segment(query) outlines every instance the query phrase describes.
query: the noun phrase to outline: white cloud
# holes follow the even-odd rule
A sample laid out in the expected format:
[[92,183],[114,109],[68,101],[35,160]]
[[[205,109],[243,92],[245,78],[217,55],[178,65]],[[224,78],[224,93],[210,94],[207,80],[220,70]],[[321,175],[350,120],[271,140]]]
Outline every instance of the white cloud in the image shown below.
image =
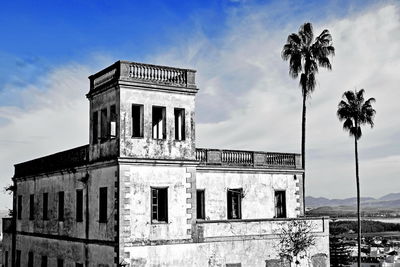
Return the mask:
[[[314,22],[315,32],[319,33],[324,28],[328,28],[332,34],[337,53],[333,60],[333,72],[322,70],[318,76],[318,86],[310,101],[307,119],[307,193],[314,196],[347,197],[355,195],[353,141],[343,132],[335,114],[340,97],[345,90],[364,87],[367,97],[374,96],[377,100],[376,127],[371,130],[366,127],[360,145],[361,185],[363,195],[378,196],[400,189],[399,175],[400,171],[400,127],[397,116],[400,110],[397,103],[400,96],[398,88],[400,61],[400,26],[399,9],[394,4],[369,9],[340,18],[332,18]],[[196,68],[200,91],[197,98],[197,147],[208,147],[293,152],[300,152],[301,122],[301,96],[297,80],[292,80],[288,74],[288,64],[280,59],[280,52],[288,34],[295,30],[304,21],[290,22],[279,29],[270,27],[264,22],[273,20],[274,12],[270,7],[252,7],[243,12],[232,12],[226,32],[217,38],[209,39],[200,32],[194,33],[184,42],[165,52],[148,57],[148,62]],[[25,88],[19,96],[25,104],[22,108],[0,106],[0,141],[1,145],[0,162],[0,182],[5,187],[13,173],[12,164],[88,143],[88,102],[84,96],[88,89],[87,76],[112,63],[103,59],[94,66],[70,64],[52,71],[35,85]],[[0,200],[7,199],[3,195]]]

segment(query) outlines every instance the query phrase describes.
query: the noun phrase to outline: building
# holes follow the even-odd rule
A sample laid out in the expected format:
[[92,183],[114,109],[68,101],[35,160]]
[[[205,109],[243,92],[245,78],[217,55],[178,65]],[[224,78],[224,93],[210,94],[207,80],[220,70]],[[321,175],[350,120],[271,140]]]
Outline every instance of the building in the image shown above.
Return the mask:
[[302,174],[301,155],[296,154],[195,148],[195,98],[197,91],[194,70],[119,61],[90,77],[90,89],[87,97],[90,103],[90,137],[87,145],[15,165],[14,184],[14,218],[4,220],[4,265],[10,267],[12,262],[19,266],[108,266],[276,266],[279,258],[277,246],[279,231],[292,220],[307,220],[312,224],[317,243],[310,252],[308,260],[316,266],[329,266],[328,220],[324,218],[303,218]]

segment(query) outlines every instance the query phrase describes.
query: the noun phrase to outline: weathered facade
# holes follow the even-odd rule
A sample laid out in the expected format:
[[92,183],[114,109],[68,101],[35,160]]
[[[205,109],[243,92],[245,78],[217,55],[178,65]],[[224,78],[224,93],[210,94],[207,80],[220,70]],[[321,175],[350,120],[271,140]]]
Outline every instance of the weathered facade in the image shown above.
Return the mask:
[[15,165],[13,218],[4,220],[4,246],[3,261],[6,266],[64,266],[278,266],[278,234],[291,220],[307,220],[312,225],[317,244],[310,249],[308,261],[317,266],[329,266],[328,221],[324,218],[303,218],[303,210],[301,154],[240,151],[195,148],[195,97],[197,90],[194,70],[119,61],[90,77],[90,90],[87,96],[90,103],[90,136],[88,145]]

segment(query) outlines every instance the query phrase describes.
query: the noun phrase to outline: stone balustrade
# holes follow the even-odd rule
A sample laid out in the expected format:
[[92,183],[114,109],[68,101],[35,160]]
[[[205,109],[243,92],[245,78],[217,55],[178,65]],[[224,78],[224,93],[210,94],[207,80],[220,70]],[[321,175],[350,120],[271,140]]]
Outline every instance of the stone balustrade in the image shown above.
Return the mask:
[[233,166],[274,168],[288,168],[301,169],[301,154],[288,153],[262,152],[230,150],[204,149],[198,148],[200,149],[196,149],[196,159],[203,165],[208,165]]

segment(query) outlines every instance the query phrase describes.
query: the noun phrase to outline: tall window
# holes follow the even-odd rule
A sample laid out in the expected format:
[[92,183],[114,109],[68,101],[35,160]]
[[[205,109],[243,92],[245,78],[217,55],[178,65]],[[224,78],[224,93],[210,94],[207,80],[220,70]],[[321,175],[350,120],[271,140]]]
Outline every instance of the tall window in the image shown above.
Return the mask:
[[101,187],[99,190],[99,222],[104,223],[108,222],[107,221],[107,187]]
[[57,258],[57,267],[63,267],[64,265],[64,260],[59,258],[58,260]]
[[17,250],[16,253],[16,267],[21,267],[21,250]]
[[9,257],[8,251],[5,251],[5,267],[6,267],[10,266],[8,265]]
[[82,222],[83,220],[83,190],[81,189],[77,189],[76,192],[76,221],[78,222]]
[[197,210],[197,219],[205,219],[205,190],[197,190],[196,192]]
[[28,254],[28,267],[34,267],[34,255],[32,251],[31,250]]
[[152,210],[151,212],[152,222],[168,222],[168,188],[151,188],[151,204]]
[[152,109],[152,123],[153,139],[165,139],[166,137],[166,108],[164,107],[159,107],[153,106]]
[[175,125],[175,140],[185,140],[185,109],[176,108],[174,109]]
[[107,113],[107,109],[106,108],[101,110],[101,134],[101,141],[105,141],[107,139],[108,131]]
[[43,220],[48,220],[48,193],[43,193]]
[[117,132],[117,118],[116,107],[115,105],[111,105],[110,108],[110,138],[116,138]]
[[142,105],[133,104],[132,107],[132,137],[143,137],[143,128],[144,106]]
[[64,193],[65,192],[61,191],[59,192],[58,193],[58,220],[60,221],[64,221]]
[[34,194],[30,194],[29,207],[29,220],[33,220],[34,218]]
[[285,191],[275,191],[275,217],[278,218],[286,218],[286,202]]
[[21,220],[22,218],[22,195],[18,195],[17,204],[17,219]]
[[47,256],[43,255],[42,257],[41,266],[42,267],[47,267]]
[[93,144],[97,144],[98,140],[98,112],[96,111],[94,112],[93,113],[93,117],[92,134],[92,139],[93,137],[92,142]]
[[228,189],[227,196],[227,200],[228,208],[227,206],[228,214],[228,219],[241,219],[241,210],[242,192],[243,192],[241,188],[239,189]]

